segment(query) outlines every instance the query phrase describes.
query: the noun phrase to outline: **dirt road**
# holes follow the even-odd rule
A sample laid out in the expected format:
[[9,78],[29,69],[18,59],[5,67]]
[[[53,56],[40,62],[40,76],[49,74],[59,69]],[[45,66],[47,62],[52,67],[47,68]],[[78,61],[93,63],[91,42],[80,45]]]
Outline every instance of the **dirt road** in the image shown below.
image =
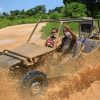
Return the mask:
[[[17,25],[1,29],[0,30],[0,51],[6,49],[13,49],[20,45],[24,43],[28,40],[28,38],[32,32],[33,28],[34,28],[35,24],[25,24],[23,25]],[[37,34],[33,37],[32,37],[31,41],[34,42],[41,37],[40,31],[42,26],[43,28],[43,26],[47,24],[45,23],[41,24],[41,22],[38,27],[38,31],[37,29],[35,33]]]
[[[68,94],[69,91],[71,86],[67,84],[68,78],[68,76],[63,76],[65,77],[51,79],[49,80],[49,84],[47,92],[43,97],[36,99],[38,100],[100,100],[100,81],[96,81],[91,84],[90,85],[86,90],[84,87],[85,86],[81,86],[84,88],[82,90],[77,92],[75,89],[74,92],[69,95]],[[20,25],[9,27],[8,28],[0,29],[0,51],[6,49],[13,49],[19,45],[20,45],[26,41],[28,36],[29,36],[33,28],[34,24],[26,24],[24,25]],[[17,80],[13,81],[10,79],[9,78],[6,71],[1,69],[0,70],[0,100],[34,100],[34,98],[32,97],[25,98],[21,97],[22,92],[21,94],[20,92],[18,82]],[[82,69],[82,68],[90,66],[95,67],[99,65],[100,61],[100,50],[96,50],[98,51],[93,52],[88,55],[84,55],[79,59],[74,60],[74,59],[70,61],[66,64],[63,65],[65,66],[69,66],[74,69],[74,68],[78,68]],[[70,80],[74,79],[72,77],[68,79]],[[78,72],[77,72],[73,74],[76,74],[76,76]],[[39,34],[38,36],[40,37]],[[91,76],[91,73],[90,74]],[[74,85],[74,82],[73,83]],[[68,98],[69,96],[69,99]]]
[[34,24],[26,24],[24,25],[17,25],[5,28],[1,29],[0,30],[0,50],[7,49],[7,48],[12,49],[20,45],[25,42],[26,42],[27,39],[30,34],[31,33],[34,26]]

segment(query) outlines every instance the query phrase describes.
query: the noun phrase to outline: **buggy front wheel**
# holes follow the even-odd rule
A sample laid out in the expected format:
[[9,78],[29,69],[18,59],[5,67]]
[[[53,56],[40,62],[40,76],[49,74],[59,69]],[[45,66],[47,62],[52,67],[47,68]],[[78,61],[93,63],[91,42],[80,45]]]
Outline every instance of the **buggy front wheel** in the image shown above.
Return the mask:
[[48,84],[46,75],[43,73],[39,71],[30,71],[26,73],[22,80],[22,84],[24,91],[30,94],[36,96],[34,95],[39,95],[40,93],[40,95],[44,93],[46,91],[47,87]]

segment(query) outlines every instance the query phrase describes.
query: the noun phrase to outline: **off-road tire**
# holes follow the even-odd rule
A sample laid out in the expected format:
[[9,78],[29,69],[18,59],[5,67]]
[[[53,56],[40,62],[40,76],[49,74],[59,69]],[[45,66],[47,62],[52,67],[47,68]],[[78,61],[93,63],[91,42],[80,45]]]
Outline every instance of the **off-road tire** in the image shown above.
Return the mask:
[[[43,93],[46,91],[48,83],[47,78],[45,74],[39,71],[30,71],[26,73],[24,77],[23,77],[21,81],[23,90],[24,90],[24,93],[28,93],[28,94],[36,96],[37,95],[45,94]],[[33,93],[32,94],[31,88],[33,83],[37,82],[36,83],[38,82],[40,84],[41,88],[39,93],[35,95]]]

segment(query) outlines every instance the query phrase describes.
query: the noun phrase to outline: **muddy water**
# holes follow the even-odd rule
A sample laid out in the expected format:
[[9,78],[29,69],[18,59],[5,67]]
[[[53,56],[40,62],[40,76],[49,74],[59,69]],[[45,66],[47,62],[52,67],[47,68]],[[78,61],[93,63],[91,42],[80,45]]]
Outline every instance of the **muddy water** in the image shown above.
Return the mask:
[[[100,70],[100,63],[98,66],[98,63],[96,67],[95,65],[95,69],[93,66],[88,65],[87,68],[84,69],[79,72],[75,75],[71,75],[67,77],[66,76],[61,78],[58,78],[50,80],[48,91],[43,98],[46,97],[44,98],[48,98],[45,100],[68,100],[66,99],[71,100],[99,100],[100,98],[100,89],[99,91],[100,87],[100,74],[99,76]],[[96,82],[94,81],[97,80]],[[98,91],[99,93],[96,92]]]
[[[73,62],[73,61],[69,63],[71,68],[74,65],[80,67],[80,64],[82,69],[82,70],[73,74],[62,76],[64,77],[59,77],[51,79],[49,79],[49,83],[47,91],[45,95],[37,98],[27,96],[23,97],[22,95],[23,95],[21,91],[20,90],[19,81],[17,80],[12,80],[8,77],[8,73],[4,70],[0,69],[0,100],[35,100],[33,99],[38,100],[100,100],[100,80],[99,82],[100,77],[99,72],[100,74],[100,55],[99,57],[100,51],[97,51],[90,54],[91,55],[86,55],[81,58],[82,59],[77,59],[77,61]],[[86,58],[89,59],[87,62]],[[66,69],[65,69],[66,71],[68,70]],[[67,66],[66,67],[67,69]]]
[[81,58],[77,58],[73,59],[75,58],[69,58],[69,60],[67,55],[65,55],[67,56],[59,61],[58,59],[58,61],[52,58],[53,59],[49,60],[51,59],[47,60],[50,64],[46,64],[45,66],[40,66],[42,67],[38,68],[40,70],[45,72],[43,73],[46,73],[48,77],[48,78],[61,77],[62,77],[69,74],[74,74],[76,73],[81,69],[88,65],[91,65],[95,67],[96,64],[100,63],[100,55],[99,57],[100,53],[100,50],[96,50],[98,51],[94,51],[89,54],[83,54],[82,53]]
[[[8,76],[8,72],[7,74],[6,70],[0,69],[0,100],[21,100],[14,85],[13,80],[12,82]],[[16,85],[16,87],[17,87],[17,86]]]

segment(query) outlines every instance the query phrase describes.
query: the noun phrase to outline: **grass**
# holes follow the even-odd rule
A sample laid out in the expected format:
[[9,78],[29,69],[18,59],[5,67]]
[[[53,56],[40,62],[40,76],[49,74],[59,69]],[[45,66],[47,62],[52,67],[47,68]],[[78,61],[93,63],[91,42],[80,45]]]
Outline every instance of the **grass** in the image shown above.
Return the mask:
[[68,24],[70,25],[69,26],[72,30],[74,32],[77,34],[78,32],[78,23],[72,22]]
[[36,19],[33,17],[20,18],[16,17],[14,18],[0,17],[0,28],[4,28],[4,27],[16,25],[21,24],[34,23],[36,23],[38,19]]

